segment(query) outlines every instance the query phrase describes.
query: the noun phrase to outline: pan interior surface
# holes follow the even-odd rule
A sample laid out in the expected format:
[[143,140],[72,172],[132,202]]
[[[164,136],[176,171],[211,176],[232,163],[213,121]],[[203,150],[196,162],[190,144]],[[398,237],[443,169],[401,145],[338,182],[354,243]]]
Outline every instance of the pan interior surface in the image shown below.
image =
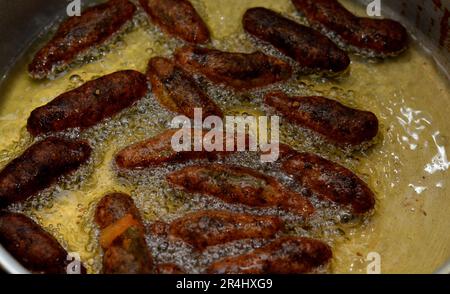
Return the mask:
[[[350,72],[335,78],[325,78],[317,76],[300,76],[279,88],[293,95],[322,95],[338,100],[347,105],[374,112],[380,120],[380,135],[374,146],[364,151],[348,153],[319,142],[307,132],[285,125],[281,129],[281,140],[300,150],[314,152],[340,163],[354,171],[365,180],[378,196],[374,215],[361,222],[330,226],[318,224],[312,235],[332,244],[334,256],[331,270],[335,273],[365,273],[370,262],[366,258],[374,252],[381,256],[381,273],[433,273],[450,257],[450,177],[447,171],[450,165],[446,152],[450,143],[450,122],[448,118],[448,105],[450,101],[450,84],[432,60],[417,43],[413,42],[410,49],[399,57],[383,61],[366,59],[353,54]],[[78,252],[89,273],[101,272],[101,251],[98,241],[98,231],[93,222],[94,205],[107,193],[118,190],[132,195],[146,222],[158,220],[170,221],[201,205],[207,205],[198,200],[189,200],[188,195],[170,190],[164,180],[165,169],[136,174],[119,175],[113,163],[114,153],[126,146],[152,136],[167,128],[172,116],[149,95],[135,106],[110,120],[80,134],[74,131],[68,136],[86,138],[95,147],[93,159],[90,164],[23,205],[13,206],[12,210],[24,212],[53,234],[69,252]],[[96,56],[91,62],[72,68],[64,75],[52,80],[34,81],[27,75],[26,64],[31,58],[32,51],[15,67],[2,90],[0,110],[0,168],[21,153],[33,140],[26,130],[26,120],[33,109],[48,102],[58,95],[94,78],[119,70],[132,69],[145,72],[148,60],[155,56],[170,56],[182,43],[163,33],[146,21],[146,17],[139,12],[132,28],[103,50],[91,53]],[[244,33],[240,21],[246,9],[258,6],[270,8],[300,22],[304,23],[289,0],[191,0],[194,6],[210,28],[214,47],[228,51],[251,52],[259,48],[275,54],[269,47],[258,45]],[[208,91],[227,114],[265,114],[259,92],[240,95],[212,86]],[[167,250],[154,251],[155,259],[161,261],[173,260],[193,271],[197,268],[192,257]],[[363,16],[364,10],[352,1],[340,1],[353,12]],[[259,167],[251,161],[251,155],[242,155],[242,162],[254,167]],[[158,241],[148,239],[152,248],[158,246]],[[214,252],[204,260],[212,260]]]

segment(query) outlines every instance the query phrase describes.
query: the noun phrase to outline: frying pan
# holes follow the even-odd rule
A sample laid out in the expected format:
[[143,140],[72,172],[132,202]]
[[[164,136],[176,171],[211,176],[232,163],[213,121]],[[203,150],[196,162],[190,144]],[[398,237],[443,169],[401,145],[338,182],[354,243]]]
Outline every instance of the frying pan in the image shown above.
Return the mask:
[[[38,36],[42,36],[54,23],[65,16],[66,7],[69,1],[59,0],[0,0],[0,84],[7,84],[9,74],[26,50],[31,46]],[[430,54],[445,76],[450,77],[450,45],[449,20],[450,0],[405,0],[385,1],[381,0],[382,15],[398,20],[407,27],[412,34]],[[29,273],[14,258],[0,246],[0,265],[7,273]],[[441,260],[442,268],[436,269],[436,273],[450,273],[450,261]],[[372,0],[353,0],[361,5],[368,5]],[[82,5],[88,5],[90,1],[84,0]]]

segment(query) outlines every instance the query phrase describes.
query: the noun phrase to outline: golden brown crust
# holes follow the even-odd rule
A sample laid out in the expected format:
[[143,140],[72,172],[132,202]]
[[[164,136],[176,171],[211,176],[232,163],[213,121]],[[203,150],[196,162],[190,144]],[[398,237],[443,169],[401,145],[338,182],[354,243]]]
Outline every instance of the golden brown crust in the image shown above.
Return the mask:
[[300,195],[284,187],[274,178],[263,174],[255,170],[243,167],[219,164],[213,164],[209,165],[200,165],[190,166],[171,173],[166,177],[170,183],[191,193],[201,193],[220,198],[223,201],[230,203],[238,203],[254,207],[278,207],[284,210],[291,211],[301,216],[307,217],[314,212],[314,208],[308,200]]
[[[67,258],[68,255],[65,249],[59,244],[57,240],[32,220],[22,214],[6,212],[0,214],[0,244],[19,261],[22,265],[33,273],[48,274],[66,274],[69,262]],[[85,269],[81,264],[81,273],[86,273]]]
[[45,133],[56,132],[78,127],[84,129],[92,126],[130,106],[139,99],[143,98],[148,89],[145,75],[133,70],[127,70],[113,73],[88,82],[78,88],[62,94],[57,97],[45,105],[33,110],[28,119],[27,126],[28,131],[34,136]]
[[328,264],[332,256],[331,248],[323,242],[313,239],[297,237],[284,237],[244,255],[230,257],[220,260],[210,265],[206,271],[209,274],[296,274],[311,273]]
[[350,108],[334,100],[323,97],[316,96],[306,97],[290,97],[281,92],[267,94],[265,98],[265,103],[274,108],[286,117],[290,121],[299,125],[310,129],[322,135],[331,142],[343,145],[358,145],[364,142],[372,140],[378,134],[378,119],[373,113]]
[[57,180],[60,176],[68,174],[77,169],[83,164],[87,162],[90,157],[91,152],[91,148],[85,141],[74,141],[53,137],[49,137],[31,146],[21,155],[9,163],[0,173],[0,206],[5,206],[14,203],[20,203],[33,196],[42,190],[47,188]]
[[244,29],[252,35],[264,41],[269,43],[286,55],[297,61],[302,68],[315,71],[324,71],[341,72],[348,68],[350,64],[350,60],[347,54],[338,47],[330,40],[315,30],[290,20],[271,10],[259,7],[247,10],[243,18]]
[[282,163],[282,169],[286,172],[291,175],[305,187],[315,194],[320,198],[345,206],[350,206],[353,213],[358,214],[366,213],[372,210],[375,205],[375,195],[366,184],[352,172],[346,168],[342,166],[311,153],[299,153],[290,157]]
[[220,117],[224,116],[222,112],[215,102],[206,95],[193,78],[180,67],[171,60],[160,57],[155,57],[150,60],[147,72],[147,76],[152,85],[152,90],[161,105],[173,112],[184,115],[192,119],[194,118],[194,108],[201,108],[203,117],[206,117],[214,115]]
[[388,19],[376,19],[357,17],[350,12],[336,0],[292,0],[297,10],[305,16],[313,27],[335,34],[340,40],[353,47],[360,49],[362,53],[379,57],[393,56],[398,54],[405,50],[408,46],[408,34],[406,29],[398,22]]
[[179,38],[194,44],[203,44],[209,42],[210,38],[210,34],[206,25],[190,2],[187,0],[139,0],[141,5],[150,17],[152,21],[156,24],[163,30],[171,35]]
[[64,66],[73,62],[77,56],[92,47],[102,44],[120,30],[126,22],[132,19],[136,8],[132,3],[126,0],[111,0],[107,2],[87,9],[79,16],[74,16],[67,19],[59,26],[58,30],[51,40],[41,49],[36,54],[28,68],[30,75],[34,78],[40,79],[50,76],[56,67]]
[[[191,141],[191,151],[175,151],[171,143],[172,138],[179,129],[175,129],[173,130],[168,130],[149,139],[129,146],[119,151],[115,158],[118,167],[122,169],[141,169],[153,166],[157,166],[169,163],[184,162],[193,159],[206,159],[213,161],[229,155],[232,151],[207,151],[203,144],[201,151],[194,151],[194,145]],[[217,132],[202,130],[202,138],[205,139],[207,135],[210,136],[216,135],[223,138],[223,143],[222,150],[226,150],[226,146],[227,138],[234,140],[234,150],[237,150],[237,134],[231,134],[224,132]],[[249,146],[250,137],[246,135],[246,146]],[[192,135],[194,129],[189,129]]]
[[159,222],[152,228],[152,232],[164,232],[171,238],[176,239],[180,239],[194,247],[197,250],[201,251],[208,247],[242,239],[269,239],[274,237],[277,233],[283,229],[283,224],[282,220],[274,216],[256,216],[245,213],[234,213],[225,211],[213,210],[205,210],[191,213],[190,213],[172,222],[165,229]]
[[172,147],[171,142],[172,136],[179,130],[168,130],[150,139],[134,144],[123,149],[116,155],[115,159],[118,166],[123,169],[137,169],[160,165],[166,163],[181,161],[186,158],[195,157],[203,157],[203,152],[176,152]]
[[108,274],[145,274],[152,273],[152,257],[145,240],[145,229],[140,215],[131,197],[125,194],[119,193],[115,193],[104,196],[97,205],[95,216],[95,221],[99,226],[102,232],[111,226],[115,224],[128,215],[131,215],[134,221],[123,233],[113,239],[111,244],[103,248],[104,252],[103,257],[103,273]]

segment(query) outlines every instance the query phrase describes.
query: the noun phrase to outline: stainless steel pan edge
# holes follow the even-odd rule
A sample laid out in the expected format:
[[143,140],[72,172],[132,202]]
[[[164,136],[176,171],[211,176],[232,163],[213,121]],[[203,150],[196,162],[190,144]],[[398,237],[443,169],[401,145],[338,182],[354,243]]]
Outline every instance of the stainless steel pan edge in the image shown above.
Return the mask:
[[[66,5],[70,0],[0,0],[0,91],[7,83],[7,77],[14,65],[37,37],[46,32],[48,27],[64,14]],[[450,0],[444,0],[397,0],[393,1],[381,0],[382,16],[399,20],[405,24],[413,35],[417,37],[436,62],[446,76],[450,78],[450,40],[449,21]],[[0,245],[0,267],[10,274],[25,274],[30,273],[22,266]],[[450,260],[435,273],[450,274]],[[354,0],[365,6],[374,0]],[[93,2],[85,0],[84,2]]]
[[[64,0],[0,0],[0,100],[1,98],[1,89],[7,86],[8,78],[8,73],[12,71],[15,64],[20,60],[22,56],[36,38],[46,32],[49,26],[59,17],[61,17],[61,12],[64,11],[68,1]],[[0,267],[7,272],[13,274],[28,274],[31,273],[18,262],[0,245]]]
[[23,52],[28,49],[30,44],[54,22],[56,18],[61,16],[61,12],[64,11],[67,4],[67,0],[0,0],[0,82],[4,80],[10,70],[16,62],[21,57]]
[[[382,17],[391,18],[399,21],[406,26],[411,34],[433,58],[438,66],[450,81],[450,0],[380,0],[382,11]],[[366,7],[375,0],[355,0]]]

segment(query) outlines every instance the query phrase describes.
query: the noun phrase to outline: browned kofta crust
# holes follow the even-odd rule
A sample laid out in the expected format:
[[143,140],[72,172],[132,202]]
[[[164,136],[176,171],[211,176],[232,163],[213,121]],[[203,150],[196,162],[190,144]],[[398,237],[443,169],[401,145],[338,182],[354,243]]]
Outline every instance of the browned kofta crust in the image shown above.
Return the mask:
[[168,130],[160,134],[159,134],[154,137],[127,147],[122,150],[116,155],[115,159],[118,166],[123,169],[140,169],[148,167],[161,165],[167,163],[171,163],[194,159],[206,158],[208,154],[200,151],[198,152],[178,152],[173,149],[171,143],[172,138],[178,130]]
[[284,17],[280,14],[265,8],[258,7],[247,10],[243,18],[244,29],[250,34],[262,40],[271,44],[280,51],[298,62],[301,67],[309,70],[322,71],[343,72],[350,64],[350,59],[346,52],[343,51],[329,39],[313,29],[302,25]]
[[147,72],[147,76],[152,85],[152,90],[161,105],[173,112],[184,115],[190,118],[194,119],[194,108],[201,108],[203,117],[214,116],[222,117],[223,113],[213,100],[208,97],[193,78],[173,61],[166,58],[158,57],[150,59]]
[[0,207],[15,203],[22,202],[54,183],[60,176],[68,174],[77,169],[83,164],[87,162],[90,157],[91,151],[89,144],[83,141],[68,140],[54,137],[49,137],[32,145],[21,155],[17,158],[11,161],[0,173]]
[[213,210],[204,210],[188,214],[174,221],[163,228],[161,223],[157,222],[155,226],[151,229],[153,233],[158,232],[166,234],[171,238],[180,239],[187,243],[197,250],[202,251],[208,247],[242,239],[269,239],[274,237],[279,231],[283,230],[284,226],[283,222],[280,218],[273,216],[257,216],[245,213],[234,213],[225,211]]
[[407,49],[409,41],[407,30],[398,22],[388,19],[374,19],[355,16],[344,7],[336,0],[291,0],[299,12],[304,15],[312,26],[324,32],[337,35],[339,39],[347,44],[360,50],[360,53],[380,57],[395,56]]
[[[67,258],[68,255],[66,251],[58,242],[55,238],[43,229],[31,219],[21,214],[8,212],[0,212],[0,244],[19,261],[22,265],[33,273],[48,274],[63,274],[67,273],[67,266],[69,262]],[[86,273],[85,269],[81,264],[81,273]]]
[[129,214],[137,221],[142,223],[142,219],[138,210],[134,203],[133,199],[128,195],[120,193],[115,193],[104,196],[101,200],[97,205],[95,215],[95,221],[100,229],[104,229]]
[[133,224],[128,227],[123,233],[115,237],[111,244],[103,248],[104,252],[103,257],[103,273],[108,274],[145,274],[152,273],[153,269],[153,264],[152,257],[145,240],[145,229],[139,212],[130,196],[122,193],[113,193],[103,197],[97,205],[95,216],[95,221],[102,231],[115,224],[125,217],[131,216],[133,220]]
[[62,131],[71,128],[78,128],[85,129],[92,126],[130,106],[147,94],[148,87],[145,75],[133,70],[126,70],[113,73],[88,82],[75,89],[60,95],[47,104],[32,111],[28,119],[27,126],[28,131],[34,136],[46,133]]
[[378,134],[378,119],[373,113],[355,109],[346,106],[334,100],[319,96],[301,97],[290,97],[281,92],[268,93],[265,98],[265,103],[278,111],[291,122],[310,129],[320,134],[330,141],[342,145],[358,145],[364,142],[372,140]]
[[229,257],[218,261],[210,265],[206,271],[209,274],[294,274],[311,273],[328,264],[332,257],[331,247],[320,241],[312,239],[299,237],[284,237],[270,243],[247,254]]
[[[215,161],[229,155],[234,151],[226,151],[227,139],[232,137],[235,144],[233,150],[237,150],[238,140],[237,141],[238,134],[233,134],[225,132],[214,132],[215,135],[224,138],[223,143],[223,151],[207,151],[202,144],[202,151],[194,151],[194,144],[191,145],[191,151],[175,151],[172,146],[171,142],[172,138],[180,129],[170,129],[149,139],[129,146],[119,151],[115,157],[116,163],[120,169],[140,169],[172,163],[183,162],[194,159],[207,159],[210,161]],[[212,131],[202,130],[202,138],[205,139]],[[246,133],[245,145],[249,147],[251,138]],[[190,129],[191,134],[194,129]]]
[[117,166],[123,169],[140,169],[152,166],[157,166],[166,163],[181,161],[185,158],[195,157],[203,158],[203,152],[177,152],[172,148],[171,139],[178,130],[168,130],[149,139],[129,146],[119,151],[115,158]]
[[60,25],[56,33],[50,41],[41,49],[36,54],[28,68],[30,75],[34,78],[41,79],[49,76],[53,71],[55,67],[63,66],[69,64],[75,60],[78,55],[83,53],[90,48],[95,46],[100,45],[106,41],[122,28],[125,23],[132,19],[135,12],[136,8],[130,1],[124,0],[111,0],[107,2],[87,9],[79,16],[70,17]]
[[153,22],[158,25],[161,29],[169,34],[194,44],[203,44],[209,42],[210,38],[210,34],[208,28],[191,3],[187,0],[139,0],[141,5],[150,17]]
[[208,165],[196,165],[187,167],[171,173],[167,177],[168,181],[172,184],[191,193],[201,193],[218,198],[227,203],[238,203],[254,207],[277,207],[290,211],[304,217],[311,215],[314,211],[312,204],[305,198],[299,194],[287,189],[279,183],[276,179],[249,168],[220,164],[212,164]]
[[292,74],[292,69],[289,64],[277,58],[270,56],[258,51],[250,54],[225,52],[213,49],[197,47],[186,46],[176,51],[175,56],[177,63],[190,73],[197,74],[202,74],[215,83],[224,84],[238,90],[248,90],[266,86],[278,82],[288,80]]
[[293,152],[282,164],[282,169],[287,173],[291,175],[308,190],[316,194],[319,198],[327,200],[343,206],[350,206],[353,214],[363,214],[372,210],[375,205],[375,196],[365,182],[363,181],[351,171],[344,167],[338,164],[311,153],[302,153]]

